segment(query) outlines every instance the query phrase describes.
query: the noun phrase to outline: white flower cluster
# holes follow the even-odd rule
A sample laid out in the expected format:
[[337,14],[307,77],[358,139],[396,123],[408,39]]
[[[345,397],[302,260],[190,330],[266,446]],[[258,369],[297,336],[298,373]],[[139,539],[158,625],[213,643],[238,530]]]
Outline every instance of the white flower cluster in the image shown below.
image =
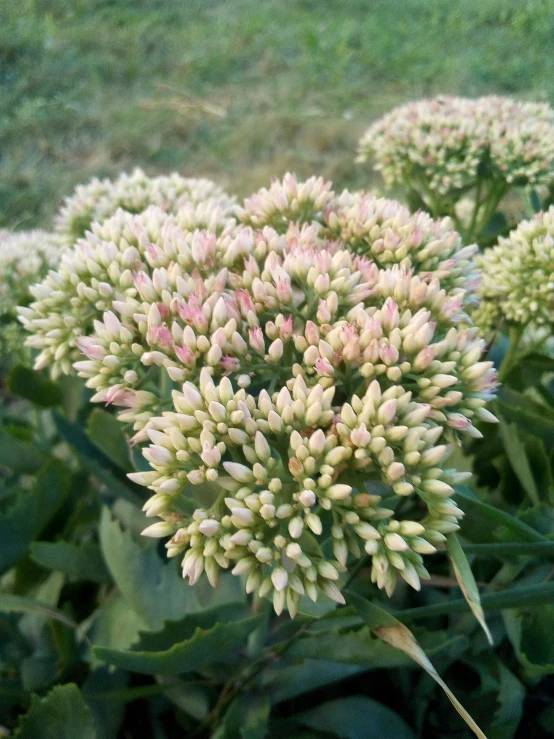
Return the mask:
[[63,245],[59,236],[39,230],[15,232],[1,229],[0,234],[0,355],[21,358],[22,354],[23,333],[17,318],[17,307],[28,303],[31,298],[29,287],[43,278],[49,269],[57,266],[62,255]]
[[505,185],[547,184],[554,181],[554,112],[548,104],[524,102],[496,96],[487,96],[475,99],[456,97],[441,97],[413,102],[395,109],[374,123],[363,136],[359,145],[359,162],[373,157],[388,186],[400,185],[410,190],[444,196],[465,191],[476,186],[478,178],[491,179]]
[[538,328],[546,326],[551,327],[554,321],[554,205],[546,211],[539,213],[529,220],[523,221],[505,238],[500,238],[497,246],[488,249],[478,258],[483,271],[480,292],[480,304],[474,315],[474,320],[484,331],[494,329],[502,318],[510,324]]
[[449,224],[409,214],[398,205],[364,194],[335,196],[329,184],[314,178],[302,184],[291,175],[249,199],[238,215],[246,224],[227,223],[220,231],[189,229],[154,207],[139,215],[119,213],[78,244],[57,275],[35,288],[36,302],[23,315],[33,344],[43,349],[38,363],[65,370],[77,348],[87,357],[74,366],[96,392],[93,400],[123,406],[120,420],[134,424],[136,442],[151,440],[144,453],[153,470],[132,474],[133,480],[152,489],[145,513],[162,518],[143,533],[168,538],[168,556],[183,556],[183,574],[194,584],[204,571],[214,586],[221,568],[246,577],[246,591],[272,595],[276,611],[296,612],[302,593],[316,600],[320,591],[342,603],[339,582],[351,556],[372,555],[372,580],[391,594],[399,576],[415,588],[427,574],[422,557],[440,547],[463,513],[451,499],[458,472],[443,469],[453,445],[463,435],[480,436],[475,422],[496,420],[484,407],[495,391],[493,363],[480,361],[484,345],[465,313],[464,274],[472,292],[477,278],[468,252]]
[[155,205],[165,212],[174,213],[183,208],[194,208],[199,205],[213,209],[218,206],[227,212],[235,201],[214,182],[208,179],[185,178],[176,173],[154,177],[147,176],[142,170],[137,168],[130,174],[123,173],[115,180],[94,178],[90,183],[78,186],[73,195],[67,197],[56,219],[56,228],[72,245],[78,237],[82,237],[95,221],[101,222],[112,216],[119,208],[132,213],[142,213],[149,205]]

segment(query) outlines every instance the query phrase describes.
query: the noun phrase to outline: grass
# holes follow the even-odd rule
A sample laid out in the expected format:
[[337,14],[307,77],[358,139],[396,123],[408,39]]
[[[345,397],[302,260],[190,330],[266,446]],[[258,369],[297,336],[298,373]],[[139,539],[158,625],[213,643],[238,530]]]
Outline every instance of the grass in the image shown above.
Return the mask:
[[93,0],[19,0],[0,7],[0,225],[27,227],[48,224],[63,195],[94,175],[109,176],[138,165],[153,173],[175,170],[191,175],[211,176],[242,196],[291,168],[303,176],[321,172],[339,186],[359,187],[373,183],[371,172],[352,165],[357,139],[371,120],[402,101],[438,93],[474,95],[495,92],[554,102],[554,2],[550,0],[449,0]]

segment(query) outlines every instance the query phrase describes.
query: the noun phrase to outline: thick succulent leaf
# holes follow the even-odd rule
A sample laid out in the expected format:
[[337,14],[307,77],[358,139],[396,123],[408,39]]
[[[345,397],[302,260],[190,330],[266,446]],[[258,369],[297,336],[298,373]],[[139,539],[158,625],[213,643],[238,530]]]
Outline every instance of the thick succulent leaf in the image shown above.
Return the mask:
[[34,696],[29,710],[21,719],[18,727],[14,735],[14,739],[69,739],[96,739],[96,733],[92,714],[77,686],[73,682],[53,688],[44,698],[40,699]]
[[403,718],[386,706],[366,696],[352,696],[329,701],[297,715],[295,720],[310,728],[331,733],[340,739],[363,739],[367,737],[374,739],[415,739],[416,735]]
[[170,649],[158,652],[119,651],[102,647],[94,647],[93,652],[98,659],[121,668],[145,674],[179,674],[196,670],[209,664],[231,663],[235,661],[249,634],[256,628],[260,621],[259,616],[241,621],[217,624],[212,628],[207,630],[197,629],[191,638],[173,645]]
[[248,617],[248,610],[246,605],[229,603],[188,615],[179,621],[167,621],[161,630],[141,632],[139,640],[133,647],[136,651],[163,651],[171,648],[174,644],[191,638],[197,628],[210,629],[218,623],[226,623]]
[[86,543],[78,545],[67,542],[34,542],[31,546],[30,555],[35,562],[44,568],[62,572],[75,579],[100,583],[110,583],[112,579],[103,558],[99,546],[93,543]]
[[123,431],[123,424],[113,415],[103,410],[97,408],[92,411],[88,421],[87,428],[88,435],[90,439],[112,462],[125,471],[129,471],[132,469],[129,446]]
[[151,629],[160,629],[167,620],[177,621],[185,614],[199,610],[199,604],[194,590],[183,581],[178,569],[178,563],[174,560],[163,560],[158,553],[155,542],[145,541],[142,547],[132,536],[130,532],[122,530],[118,522],[112,519],[108,510],[104,508],[100,524],[100,540],[102,552],[108,568],[120,591],[129,604]]
[[74,450],[78,456],[82,467],[102,483],[112,497],[119,497],[129,500],[135,504],[140,504],[144,499],[143,489],[126,479],[124,472],[116,465],[94,444],[90,440],[82,428],[76,423],[70,421],[54,410],[53,417],[59,434]]
[[48,379],[41,373],[24,366],[16,366],[10,372],[7,379],[8,388],[12,394],[25,398],[35,404],[44,407],[50,407],[62,404],[62,391],[60,385]]
[[60,508],[68,495],[70,482],[69,475],[62,463],[54,459],[46,465],[37,476],[33,490],[19,493],[11,507],[0,515],[0,572],[4,572],[16,563],[27,551],[31,543],[45,528]]
[[554,675],[554,642],[552,635],[554,628],[554,605],[543,605],[530,610],[510,610],[503,613],[504,620],[509,638],[520,662],[529,678],[534,679],[546,675]]

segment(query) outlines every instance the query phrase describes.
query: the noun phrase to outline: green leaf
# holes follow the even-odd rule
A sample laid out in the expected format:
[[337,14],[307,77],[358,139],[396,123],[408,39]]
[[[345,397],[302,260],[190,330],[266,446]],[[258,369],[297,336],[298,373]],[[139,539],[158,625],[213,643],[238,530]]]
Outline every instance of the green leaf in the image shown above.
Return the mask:
[[110,583],[112,579],[102,556],[99,546],[93,543],[86,543],[77,545],[66,542],[34,542],[31,546],[30,555],[35,562],[44,568],[62,572],[75,579],[101,583]]
[[17,438],[13,436],[3,429],[0,433],[0,467],[6,467],[14,472],[27,474],[36,472],[47,462],[48,458],[46,454],[31,443]]
[[447,548],[457,581],[464,596],[475,617],[483,629],[491,646],[493,643],[492,637],[486,623],[480,600],[479,592],[470,566],[466,556],[455,534],[452,533],[447,536]]
[[531,542],[542,542],[546,541],[544,536],[523,522],[507,513],[493,506],[482,501],[467,487],[461,485],[455,487],[455,494],[463,498],[465,503],[475,507],[482,513],[493,519],[510,530],[519,540]]
[[204,630],[212,628],[218,623],[225,623],[242,619],[247,617],[248,611],[246,604],[236,603],[228,603],[191,614],[178,621],[168,621],[160,631],[141,632],[138,642],[132,646],[137,651],[163,651],[169,649],[174,644],[191,638],[198,627]]
[[77,624],[65,614],[47,603],[42,602],[26,596],[22,596],[0,593],[0,612],[25,613],[37,614],[52,619],[59,621],[72,628],[78,628]]
[[120,651],[97,646],[93,648],[95,656],[105,662],[130,671],[146,674],[166,674],[173,675],[193,671],[210,664],[231,663],[235,661],[249,634],[261,622],[258,616],[241,621],[217,624],[212,628],[207,630],[197,629],[191,638],[175,644],[170,649],[158,652]]
[[69,474],[61,462],[54,460],[46,465],[38,475],[33,489],[18,494],[12,506],[5,512],[0,515],[0,572],[4,572],[14,565],[27,551],[31,543],[45,528],[60,508],[68,495],[70,484]]
[[554,674],[554,643],[552,639],[552,633],[554,629],[554,605],[543,605],[530,611],[524,610],[507,611],[503,615],[508,635],[520,662],[523,666],[528,677],[533,679],[547,675]]
[[45,377],[41,373],[24,366],[16,366],[10,372],[7,379],[7,384],[8,388],[12,394],[25,398],[35,404],[44,407],[50,407],[58,405],[62,402],[62,394],[60,386]]
[[274,666],[270,666],[263,671],[263,682],[264,688],[269,694],[272,703],[276,704],[359,674],[368,670],[367,665],[345,664],[326,660],[310,659],[304,659],[300,663],[295,659],[292,664],[284,666],[280,663]]
[[267,726],[271,710],[271,706],[267,697],[256,693],[248,692],[240,695],[229,707],[223,720],[224,734],[225,739],[264,739],[267,734]]
[[521,720],[526,693],[524,685],[518,679],[505,665],[499,662],[499,688],[497,699],[499,706],[495,714],[494,721],[488,731],[488,739],[512,739],[518,727]]
[[369,736],[373,739],[415,739],[416,735],[403,718],[386,706],[366,696],[352,696],[329,701],[295,716],[298,722],[313,729],[332,733],[341,739],[364,739]]
[[101,450],[92,443],[79,425],[70,421],[54,410],[53,417],[59,434],[75,451],[78,455],[82,466],[91,474],[104,484],[109,493],[114,497],[121,497],[141,506],[144,496],[140,487],[123,478],[121,471]]
[[143,618],[151,629],[161,629],[166,621],[177,621],[185,614],[194,612],[200,609],[195,590],[185,583],[180,574],[175,560],[162,560],[157,551],[155,542],[145,540],[144,547],[134,540],[130,532],[122,530],[118,522],[112,519],[108,509],[103,509],[100,525],[100,542],[103,555],[109,570],[120,591],[132,608]]
[[484,734],[447,686],[439,675],[418,643],[411,631],[393,616],[386,611],[353,592],[346,591],[347,600],[353,604],[372,631],[383,641],[407,655],[424,669],[443,690],[456,710],[479,739],[487,739]]
[[287,652],[287,656],[336,661],[345,664],[364,665],[369,669],[385,668],[410,665],[409,659],[404,655],[378,639],[373,638],[367,626],[362,628],[342,633],[336,630],[303,638],[294,643]]
[[[139,632],[147,628],[147,624],[130,606],[118,592],[114,597],[109,600],[100,610],[81,626],[82,631],[88,633],[91,642],[96,645],[118,650],[128,649],[135,642],[139,639]],[[101,664],[91,655],[89,655],[93,665]]]
[[497,398],[497,404],[498,408],[504,417],[510,422],[517,423],[519,427],[530,433],[543,439],[546,444],[550,446],[554,445],[554,420],[546,406],[540,406],[522,395],[513,391],[504,389],[502,397]]
[[18,727],[14,735],[14,739],[69,739],[97,739],[92,714],[85,702],[81,693],[76,685],[71,683],[53,688],[43,699],[33,696],[30,709],[21,719]]
[[96,408],[91,413],[87,426],[88,435],[91,440],[112,462],[125,471],[129,471],[132,469],[129,446],[123,431],[123,424],[113,415],[103,410]]
[[513,423],[507,423],[500,417],[500,430],[507,454],[510,462],[523,488],[527,493],[533,505],[539,505],[540,501],[540,497],[527,456],[525,445],[519,437],[517,424]]

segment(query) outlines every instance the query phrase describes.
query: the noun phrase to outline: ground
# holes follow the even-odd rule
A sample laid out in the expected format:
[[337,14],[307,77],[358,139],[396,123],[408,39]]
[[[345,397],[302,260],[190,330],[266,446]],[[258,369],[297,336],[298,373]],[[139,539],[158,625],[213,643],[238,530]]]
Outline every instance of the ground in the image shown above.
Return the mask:
[[187,175],[209,175],[242,196],[290,169],[302,175],[321,174],[334,180],[337,187],[362,187],[380,182],[366,167],[354,166],[356,141],[370,121],[400,102],[439,93],[474,95],[494,92],[529,99],[554,101],[554,0],[545,0],[245,0],[20,0],[0,3],[0,225],[24,228],[48,224],[63,195],[94,175],[109,176],[140,165],[151,173],[177,170]]

